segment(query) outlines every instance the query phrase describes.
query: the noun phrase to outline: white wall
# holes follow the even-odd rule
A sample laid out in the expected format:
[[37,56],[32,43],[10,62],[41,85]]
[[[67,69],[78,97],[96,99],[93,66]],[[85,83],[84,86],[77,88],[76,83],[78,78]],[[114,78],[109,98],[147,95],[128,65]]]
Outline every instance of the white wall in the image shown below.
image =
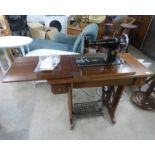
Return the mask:
[[27,22],[39,22],[43,24],[45,24],[44,17],[44,15],[27,15]]

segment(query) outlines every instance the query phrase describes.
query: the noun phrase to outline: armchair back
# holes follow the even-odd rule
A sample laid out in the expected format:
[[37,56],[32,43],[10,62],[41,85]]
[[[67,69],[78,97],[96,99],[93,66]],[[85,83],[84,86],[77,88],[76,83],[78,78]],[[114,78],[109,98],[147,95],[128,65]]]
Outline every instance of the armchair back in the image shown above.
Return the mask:
[[81,49],[81,44],[82,38],[83,36],[87,36],[90,41],[96,40],[98,33],[99,29],[97,24],[93,23],[88,25],[87,25],[80,34],[77,38],[73,46],[73,52],[78,52],[79,53]]

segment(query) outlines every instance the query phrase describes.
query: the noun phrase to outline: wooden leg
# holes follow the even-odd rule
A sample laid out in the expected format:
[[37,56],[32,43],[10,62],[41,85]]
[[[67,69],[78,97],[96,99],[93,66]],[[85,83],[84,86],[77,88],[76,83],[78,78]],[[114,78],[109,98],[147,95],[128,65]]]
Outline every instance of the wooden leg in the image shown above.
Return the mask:
[[116,91],[115,95],[112,102],[112,106],[110,112],[109,111],[111,119],[114,124],[116,122],[115,117],[115,112],[118,105],[121,97],[123,93],[125,87],[123,86],[118,86],[117,90]]
[[103,87],[102,95],[102,99],[103,103],[107,108],[112,122],[114,124],[116,122],[115,117],[115,112],[118,105],[123,92],[125,87],[123,86],[118,86],[116,90],[116,92],[114,86],[108,86],[105,91],[105,87]]
[[68,84],[68,103],[69,117],[70,125],[70,129],[73,129],[73,111],[72,98],[72,85],[70,84]]

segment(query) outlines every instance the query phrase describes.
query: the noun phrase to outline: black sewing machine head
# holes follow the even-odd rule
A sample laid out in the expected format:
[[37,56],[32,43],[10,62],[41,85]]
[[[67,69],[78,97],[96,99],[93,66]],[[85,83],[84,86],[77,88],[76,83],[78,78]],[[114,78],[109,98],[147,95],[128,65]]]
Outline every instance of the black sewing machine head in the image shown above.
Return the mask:
[[81,54],[85,54],[89,47],[92,47],[97,49],[99,50],[97,51],[102,53],[102,48],[106,48],[107,49],[105,53],[105,63],[108,64],[114,62],[116,58],[117,53],[123,50],[127,50],[126,49],[129,43],[129,39],[127,34],[121,34],[123,35],[119,37],[115,37],[110,39],[105,39],[97,40],[90,42],[87,37],[83,36],[81,51],[82,51]]

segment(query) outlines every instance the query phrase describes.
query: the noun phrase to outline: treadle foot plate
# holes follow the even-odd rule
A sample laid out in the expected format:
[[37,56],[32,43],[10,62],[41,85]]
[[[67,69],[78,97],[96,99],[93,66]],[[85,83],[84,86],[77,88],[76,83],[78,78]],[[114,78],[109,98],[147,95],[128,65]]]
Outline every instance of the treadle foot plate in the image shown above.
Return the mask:
[[73,108],[73,115],[74,113],[77,117],[86,116],[100,116],[102,115],[103,117],[103,106],[101,102],[97,101],[93,101],[91,102],[86,102],[78,103],[74,103]]
[[131,101],[135,104],[141,108],[145,110],[155,110],[155,98],[153,96],[149,95],[149,96],[144,92],[139,91],[134,93],[133,93],[131,97]]

